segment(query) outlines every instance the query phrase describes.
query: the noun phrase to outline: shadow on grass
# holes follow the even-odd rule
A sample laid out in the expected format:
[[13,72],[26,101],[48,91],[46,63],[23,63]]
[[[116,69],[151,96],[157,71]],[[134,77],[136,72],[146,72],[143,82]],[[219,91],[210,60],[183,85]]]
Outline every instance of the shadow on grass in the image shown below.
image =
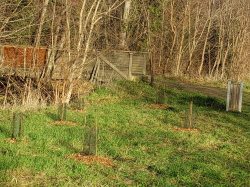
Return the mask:
[[57,114],[50,112],[46,112],[46,115],[51,119],[55,121],[59,120],[59,118]]
[[11,127],[9,128],[4,127],[0,127],[0,133],[4,134],[6,137],[11,137],[12,133],[11,132]]
[[140,82],[136,82],[120,81],[118,84],[123,91],[127,93],[127,95],[134,97],[137,97],[140,102],[149,103],[155,103],[156,99],[155,94],[156,94],[155,92],[157,89],[145,83],[143,84]]
[[69,150],[74,151],[76,153],[81,153],[82,151],[82,149],[77,148],[72,145],[72,144],[65,140],[60,140],[59,142],[61,146],[62,146],[68,149]]
[[180,91],[172,90],[166,90],[166,94],[167,100],[172,101],[176,101],[177,103],[178,104],[183,105],[188,107],[189,103],[193,100],[193,104],[197,107],[205,107],[218,111],[222,111],[226,109],[226,105],[225,101],[222,100],[217,98],[199,94],[188,92],[190,93]]
[[250,115],[247,113],[241,112],[243,113],[235,112],[228,112],[227,114],[223,116],[220,120],[224,121],[222,122],[228,122],[226,123],[233,124],[235,126],[236,126],[246,132],[249,132],[250,130],[249,121],[250,123]]
[[206,96],[202,96],[201,95],[197,96],[194,96],[190,98],[190,100],[194,100],[193,101],[196,106],[207,107],[211,108],[215,110],[219,110],[221,111],[226,109],[226,106],[224,102],[216,98]]

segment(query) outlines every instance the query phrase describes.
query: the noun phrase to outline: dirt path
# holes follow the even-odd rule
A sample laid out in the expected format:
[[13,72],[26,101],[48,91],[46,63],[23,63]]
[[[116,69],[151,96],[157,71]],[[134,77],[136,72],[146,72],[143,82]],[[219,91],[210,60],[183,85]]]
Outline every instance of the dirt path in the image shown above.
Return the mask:
[[226,97],[227,91],[225,87],[225,89],[217,87],[212,87],[200,85],[196,84],[186,83],[179,81],[167,79],[164,82],[167,87],[174,88],[185,91],[189,92],[193,92],[203,94],[212,97],[220,98],[221,99],[225,99]]
[[[161,81],[160,80],[161,84],[165,84],[167,88],[174,88],[180,90],[182,90],[188,92],[198,93],[212,97],[224,100],[226,100],[227,93],[227,89],[226,87],[224,88],[207,86],[191,83],[184,82],[176,80],[168,79],[163,80],[165,81]],[[243,95],[243,110],[248,111],[250,111],[250,93],[245,91]]]

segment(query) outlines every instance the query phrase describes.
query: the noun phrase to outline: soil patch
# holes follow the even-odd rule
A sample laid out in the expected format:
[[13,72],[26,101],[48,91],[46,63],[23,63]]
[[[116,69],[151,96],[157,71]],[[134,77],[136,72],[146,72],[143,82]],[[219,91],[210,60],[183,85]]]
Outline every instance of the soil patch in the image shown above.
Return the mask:
[[90,165],[95,164],[99,164],[109,167],[113,167],[114,165],[113,161],[111,159],[99,156],[91,156],[80,154],[74,154],[67,157],[73,159],[74,159],[74,160],[82,162],[85,164]]

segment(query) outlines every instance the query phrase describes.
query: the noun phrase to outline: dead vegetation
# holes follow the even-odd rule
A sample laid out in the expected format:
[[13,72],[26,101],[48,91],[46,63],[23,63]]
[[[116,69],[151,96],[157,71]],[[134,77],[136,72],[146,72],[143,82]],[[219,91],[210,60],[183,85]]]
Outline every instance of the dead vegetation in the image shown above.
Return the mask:
[[89,165],[95,164],[99,164],[103,165],[107,167],[113,167],[114,165],[113,161],[111,159],[99,156],[93,156],[78,154],[74,154],[67,157],[83,163]]
[[[193,78],[205,78],[211,80],[221,80],[232,79],[237,80],[249,78],[249,39],[250,35],[249,28],[249,9],[250,5],[248,0],[210,0],[206,1],[190,0],[179,1],[173,0],[159,0],[155,1],[141,0],[116,0],[74,1],[70,0],[40,1],[13,1],[3,0],[0,6],[0,45],[8,45],[0,49],[1,69],[8,67],[11,73],[1,75],[1,91],[3,105],[44,105],[43,103],[54,103],[63,102],[67,103],[85,87],[79,86],[83,77],[82,73],[88,61],[95,60],[100,52],[110,52],[112,48],[129,51],[146,51],[149,55],[148,72],[152,77],[152,83],[155,75],[163,75],[185,76]],[[29,68],[28,76],[15,75],[12,70],[21,64]],[[57,64],[62,67],[59,73],[63,78],[58,82],[51,76]],[[27,46],[23,49],[12,47],[15,45]],[[45,63],[41,63],[41,59],[45,59],[47,56]],[[65,60],[58,60],[61,56]]]

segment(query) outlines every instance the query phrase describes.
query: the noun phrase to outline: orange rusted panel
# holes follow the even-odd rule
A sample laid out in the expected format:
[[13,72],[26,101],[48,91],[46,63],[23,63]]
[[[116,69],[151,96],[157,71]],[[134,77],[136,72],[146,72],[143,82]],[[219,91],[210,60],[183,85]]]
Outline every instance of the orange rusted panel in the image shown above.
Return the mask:
[[23,63],[24,55],[24,50],[22,48],[18,48],[13,46],[4,46],[4,53],[3,57],[4,55],[3,65],[6,66],[15,68],[22,67]]
[[37,66],[40,67],[44,67],[46,63],[47,55],[47,49],[43,48],[40,48],[36,50],[37,52]]
[[44,67],[46,63],[47,53],[47,49],[45,48],[39,48],[35,49],[34,47],[24,47],[8,46],[4,46],[3,55],[4,56],[3,65],[6,66],[14,68],[40,68]]

